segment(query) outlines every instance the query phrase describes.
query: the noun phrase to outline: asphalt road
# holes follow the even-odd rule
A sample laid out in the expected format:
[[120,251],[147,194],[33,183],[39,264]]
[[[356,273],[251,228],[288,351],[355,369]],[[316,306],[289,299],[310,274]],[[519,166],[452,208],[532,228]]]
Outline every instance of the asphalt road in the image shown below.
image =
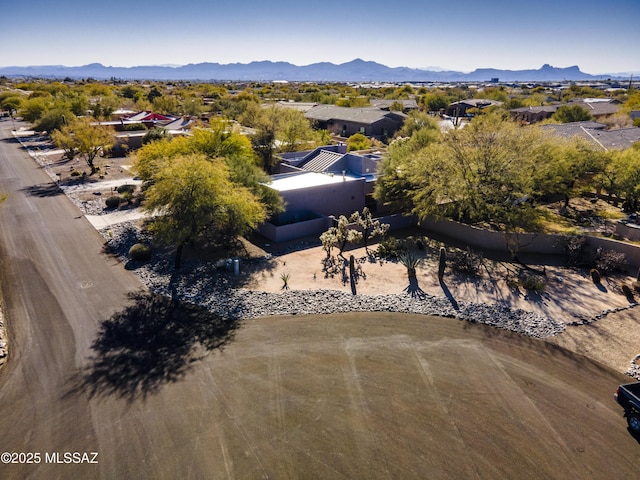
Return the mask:
[[[140,292],[141,284],[122,265],[102,252],[103,240],[63,195],[58,194],[43,170],[9,138],[10,121],[0,123],[0,190],[10,195],[0,210],[0,285],[10,343],[10,359],[0,372],[0,452],[24,453],[14,459],[33,463],[0,463],[0,479],[62,479],[339,478],[393,479],[452,478],[522,478],[594,479],[637,476],[640,459],[640,443],[630,435],[612,394],[617,384],[629,379],[590,361],[543,342],[452,319],[379,313],[320,317],[267,318],[238,324]],[[87,457],[64,456],[68,452],[87,453]],[[65,464],[66,459],[99,462]]]

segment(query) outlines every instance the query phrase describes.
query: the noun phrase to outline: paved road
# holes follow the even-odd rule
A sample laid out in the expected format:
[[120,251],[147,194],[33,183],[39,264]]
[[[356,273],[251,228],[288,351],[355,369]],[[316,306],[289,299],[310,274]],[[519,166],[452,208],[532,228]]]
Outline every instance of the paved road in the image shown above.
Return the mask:
[[[7,141],[8,122],[0,123],[0,189],[11,195],[0,210],[0,280],[11,344],[11,358],[0,374],[0,451],[40,453],[40,464],[0,464],[0,479],[112,479],[291,478],[318,479],[527,478],[635,478],[640,460],[640,445],[626,430],[622,415],[612,398],[613,388],[626,377],[549,344],[458,320],[410,315],[368,314],[260,319],[238,325],[214,318],[205,312],[141,293],[128,300],[126,295],[141,288],[135,277],[120,264],[101,253],[102,239],[66,198],[51,187],[47,175],[15,144]],[[98,453],[97,464],[64,464],[65,452]]]

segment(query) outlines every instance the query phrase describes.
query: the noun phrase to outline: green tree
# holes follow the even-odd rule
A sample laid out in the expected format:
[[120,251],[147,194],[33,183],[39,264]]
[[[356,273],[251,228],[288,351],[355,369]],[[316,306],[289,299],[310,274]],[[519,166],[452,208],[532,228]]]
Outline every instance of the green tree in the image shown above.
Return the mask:
[[253,229],[267,217],[265,207],[250,190],[231,181],[228,168],[222,159],[207,159],[202,153],[176,157],[157,171],[155,182],[146,192],[145,210],[156,214],[150,224],[150,230],[161,244],[176,246],[175,268],[179,270],[184,246],[193,242],[217,242],[243,234]]
[[411,207],[412,212],[422,218],[433,217],[449,217],[469,222],[488,221],[500,230],[511,230],[529,225],[534,218],[532,205],[526,200],[534,194],[532,174],[540,160],[536,148],[542,141],[538,130],[521,128],[497,114],[487,114],[477,118],[463,129],[449,132],[439,143],[433,143],[410,156],[394,159],[393,154],[384,166],[383,175],[392,174],[389,179],[383,178],[376,188],[376,197],[383,202],[403,202]]
[[365,150],[371,147],[371,143],[370,139],[365,136],[365,135],[361,133],[357,133],[350,136],[347,140],[347,151],[354,151]]
[[71,111],[66,109],[56,108],[49,110],[38,119],[34,125],[34,130],[38,132],[53,132],[56,130],[60,130],[63,126],[73,122],[76,117]]
[[592,119],[592,117],[587,110],[583,107],[579,105],[561,105],[552,116],[552,120],[553,119],[561,123],[567,123],[583,121],[588,121]]
[[71,161],[76,156],[78,147],[76,139],[70,126],[68,125],[63,125],[60,129],[52,132],[50,136],[56,146],[64,151],[64,156]]
[[168,138],[168,134],[166,129],[161,127],[153,127],[148,130],[145,134],[142,139],[142,145],[144,145],[155,141],[164,140]]
[[76,119],[70,124],[68,129],[64,128],[60,129],[60,134],[56,138],[56,143],[62,148],[70,146],[74,146],[76,153],[82,156],[89,167],[91,176],[99,170],[96,164],[96,157],[100,154],[108,153],[112,149],[114,141],[114,135],[111,128],[97,124],[94,119],[86,117]]
[[26,121],[31,123],[35,122],[42,117],[43,114],[48,110],[50,102],[47,98],[43,97],[31,97],[23,101],[21,107],[19,111],[19,115]]
[[211,160],[223,158],[229,170],[231,180],[251,190],[263,203],[268,214],[280,213],[283,209],[283,201],[277,192],[267,186],[270,180],[268,175],[260,167],[248,138],[234,130],[232,123],[219,120],[212,120],[209,128],[194,128],[191,136],[178,137],[174,139],[165,139],[145,144],[137,151],[134,167],[137,175],[144,181],[146,188],[155,182],[157,172],[179,155],[202,154]]

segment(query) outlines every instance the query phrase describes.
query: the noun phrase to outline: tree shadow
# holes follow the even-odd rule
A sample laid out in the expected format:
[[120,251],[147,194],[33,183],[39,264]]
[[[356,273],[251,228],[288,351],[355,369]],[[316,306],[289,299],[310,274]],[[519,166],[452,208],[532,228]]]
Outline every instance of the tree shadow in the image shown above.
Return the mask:
[[439,280],[439,283],[446,297],[449,301],[454,309],[454,310],[458,311],[460,309],[458,304],[447,286],[444,282],[443,280]]
[[221,349],[231,341],[239,324],[239,320],[221,318],[201,307],[153,293],[140,292],[129,295],[133,303],[101,324],[97,337],[91,347],[93,354],[75,389],[87,392],[92,397],[114,395],[131,401],[155,393],[165,384],[179,380],[188,372],[192,364],[214,350]]
[[25,187],[20,190],[32,196],[41,197],[51,197],[61,195],[63,194],[63,192],[59,185],[55,183],[45,183],[43,184],[33,185]]
[[403,291],[409,294],[413,298],[423,299],[426,298],[426,294],[420,287],[418,283],[417,277],[414,275],[409,275],[409,284]]

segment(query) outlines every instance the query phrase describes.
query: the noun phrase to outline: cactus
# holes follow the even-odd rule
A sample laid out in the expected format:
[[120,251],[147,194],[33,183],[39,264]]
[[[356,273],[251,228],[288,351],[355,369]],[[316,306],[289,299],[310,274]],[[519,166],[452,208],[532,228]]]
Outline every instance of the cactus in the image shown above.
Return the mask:
[[600,284],[601,282],[601,277],[599,271],[596,269],[591,269],[590,272],[591,277],[593,282],[596,284]]
[[446,251],[444,247],[441,247],[440,250],[439,260],[438,277],[439,281],[442,281],[444,276],[445,269],[446,263]]
[[626,298],[630,300],[633,300],[633,292],[629,286],[625,284],[624,283],[621,287],[621,289]]

